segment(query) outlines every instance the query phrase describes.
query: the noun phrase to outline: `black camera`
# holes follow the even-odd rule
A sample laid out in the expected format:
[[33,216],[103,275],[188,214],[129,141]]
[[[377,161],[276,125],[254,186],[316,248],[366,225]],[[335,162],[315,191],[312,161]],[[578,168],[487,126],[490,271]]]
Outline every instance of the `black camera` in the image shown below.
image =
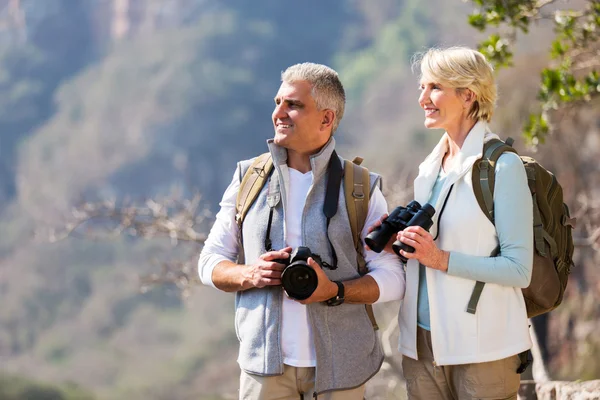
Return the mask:
[[[420,226],[428,232],[433,224],[432,218],[435,213],[435,208],[428,203],[426,203],[418,210],[406,225],[407,226]],[[413,253],[415,250],[413,247],[403,243],[398,240],[393,243],[392,247],[395,253],[399,256],[401,260],[406,263],[408,259],[400,254],[400,250],[403,250],[409,253]]]
[[291,256],[287,259],[274,260],[277,262],[286,265],[281,275],[282,285],[288,296],[295,299],[302,300],[309,298],[316,289],[318,284],[318,280],[317,275],[313,268],[308,265],[307,261],[310,256],[323,268],[323,263],[320,256],[312,253],[308,247],[300,246],[289,255]]
[[400,206],[395,208],[383,222],[380,226],[375,229],[366,236],[365,242],[369,247],[372,250],[379,253],[383,250],[393,235],[400,231],[404,230],[408,226],[409,222],[417,212],[421,209],[421,205],[416,201],[413,200],[405,207]]

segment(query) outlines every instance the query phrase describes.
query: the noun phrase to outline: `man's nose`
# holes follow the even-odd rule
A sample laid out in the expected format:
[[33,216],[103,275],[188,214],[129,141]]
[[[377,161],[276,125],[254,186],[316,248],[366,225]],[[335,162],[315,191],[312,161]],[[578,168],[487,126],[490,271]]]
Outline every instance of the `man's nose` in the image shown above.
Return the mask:
[[283,107],[283,104],[279,104],[281,105],[276,105],[273,112],[273,116],[275,119],[280,118],[285,118],[287,115]]

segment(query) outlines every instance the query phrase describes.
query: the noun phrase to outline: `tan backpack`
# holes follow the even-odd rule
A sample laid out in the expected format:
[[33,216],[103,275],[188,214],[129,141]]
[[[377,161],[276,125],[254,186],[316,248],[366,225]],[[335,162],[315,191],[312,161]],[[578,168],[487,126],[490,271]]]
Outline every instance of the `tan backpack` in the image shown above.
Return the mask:
[[[363,246],[360,236],[366,220],[370,196],[370,181],[368,169],[360,165],[364,159],[356,157],[353,161],[345,160],[343,180],[345,193],[345,199],[358,261],[357,269],[361,276],[368,272],[362,250]],[[253,162],[243,176],[237,196],[236,203],[236,221],[240,229],[248,211],[257,198],[273,169],[273,162],[270,153],[265,153],[255,158]],[[378,329],[371,305],[365,305],[366,309],[374,329]]]
[[[528,317],[532,317],[551,311],[561,303],[573,262],[574,245],[571,231],[575,226],[575,219],[570,218],[569,209],[563,201],[563,190],[554,175],[530,157],[520,156],[526,171],[530,191],[532,196],[533,205],[534,260],[530,286],[522,290],[526,305]],[[498,158],[505,152],[517,153],[512,146],[513,140],[509,138],[505,141],[493,139],[485,143],[482,158],[476,161],[473,168],[472,181],[474,192],[480,207],[489,220],[494,223],[494,211],[493,198],[495,179],[495,168]],[[484,283],[477,282],[470,300],[467,311],[474,314]]]

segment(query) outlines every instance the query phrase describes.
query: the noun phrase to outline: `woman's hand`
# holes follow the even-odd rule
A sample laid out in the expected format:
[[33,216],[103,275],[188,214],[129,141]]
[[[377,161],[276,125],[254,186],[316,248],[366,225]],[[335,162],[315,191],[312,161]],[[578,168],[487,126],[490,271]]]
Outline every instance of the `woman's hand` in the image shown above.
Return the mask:
[[417,259],[421,264],[431,268],[446,272],[448,268],[449,252],[444,251],[439,249],[436,245],[431,234],[420,226],[410,226],[397,234],[397,239],[403,243],[407,244],[415,249],[414,253],[409,253],[401,249],[400,254],[408,259]]

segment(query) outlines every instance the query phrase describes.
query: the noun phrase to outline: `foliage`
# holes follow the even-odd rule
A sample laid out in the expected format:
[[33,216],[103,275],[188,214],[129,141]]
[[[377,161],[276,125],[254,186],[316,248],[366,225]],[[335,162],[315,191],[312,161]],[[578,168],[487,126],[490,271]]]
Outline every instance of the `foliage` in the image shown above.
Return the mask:
[[[139,204],[139,199],[159,198],[176,190],[183,199],[191,198],[196,189],[203,194],[202,203],[214,210],[232,175],[236,161],[262,153],[272,132],[270,116],[281,70],[296,62],[311,61],[329,64],[339,71],[348,93],[348,110],[337,138],[356,145],[343,154],[364,156],[369,168],[384,173],[385,188],[403,196],[388,196],[390,203],[404,203],[412,195],[410,174],[396,175],[397,170],[414,171],[438,134],[424,131],[417,103],[416,78],[409,70],[411,55],[429,45],[474,44],[473,30],[463,23],[466,3],[435,0],[425,8],[418,0],[344,0],[336,2],[308,1],[292,4],[275,0],[256,3],[239,0],[85,0],[24,0],[10,3],[26,6],[27,41],[8,42],[0,31],[0,85],[5,95],[0,102],[0,289],[0,349],[8,371],[24,371],[48,382],[68,378],[92,389],[98,398],[154,399],[234,397],[238,373],[231,295],[194,286],[198,246],[203,240],[204,224],[195,227],[167,218],[155,201],[147,203],[143,214],[135,214],[130,207],[111,207],[116,204]],[[114,225],[91,222],[76,229],[87,238],[91,229],[109,226],[113,241],[66,239],[57,243],[34,241],[31,233],[71,215],[80,197],[110,205],[76,216],[120,217]],[[116,5],[129,5],[129,30],[117,37],[112,34]],[[390,368],[377,376],[383,394],[393,378],[401,390],[397,370]],[[161,225],[155,229],[146,223],[149,211]],[[149,241],[138,240],[118,232],[152,236]],[[180,297],[179,287],[194,289],[184,302]],[[588,161],[594,156],[594,144],[586,147]],[[511,119],[517,123],[515,108],[507,107]],[[517,88],[531,77],[518,75]],[[387,320],[398,310],[392,304]],[[600,187],[590,178],[589,187]],[[141,275],[144,290],[139,293]]]
[[0,377],[0,398],[4,400],[93,400],[96,398],[87,391],[72,383],[57,385],[52,385],[38,382],[18,376],[2,375]]
[[524,136],[533,146],[543,142],[546,136],[552,128],[551,117],[553,112],[560,109],[576,107],[580,104],[592,102],[600,98],[600,0],[587,0],[582,10],[559,6],[557,0],[472,0],[477,8],[469,17],[469,23],[478,30],[484,31],[491,27],[505,28],[504,33],[493,33],[479,45],[480,51],[499,68],[513,65],[513,48],[519,32],[527,34],[534,23],[544,19],[553,19],[555,36],[548,51],[551,62],[541,73],[538,97],[540,110],[531,113],[523,129]]
[[[11,32],[0,31],[0,88],[3,94],[0,103],[0,204],[10,200],[16,195],[15,173],[17,161],[17,148],[32,132],[36,127],[42,124],[53,112],[52,99],[56,88],[64,78],[70,76],[91,59],[95,46],[80,47],[82,42],[90,38],[91,28],[89,22],[89,4],[84,2],[73,4],[67,0],[47,0],[44,5],[49,10],[62,8],[62,13],[50,13],[43,18],[36,18],[40,13],[32,13],[27,32],[28,40],[24,43],[14,37]],[[35,7],[33,2],[26,3]]]

